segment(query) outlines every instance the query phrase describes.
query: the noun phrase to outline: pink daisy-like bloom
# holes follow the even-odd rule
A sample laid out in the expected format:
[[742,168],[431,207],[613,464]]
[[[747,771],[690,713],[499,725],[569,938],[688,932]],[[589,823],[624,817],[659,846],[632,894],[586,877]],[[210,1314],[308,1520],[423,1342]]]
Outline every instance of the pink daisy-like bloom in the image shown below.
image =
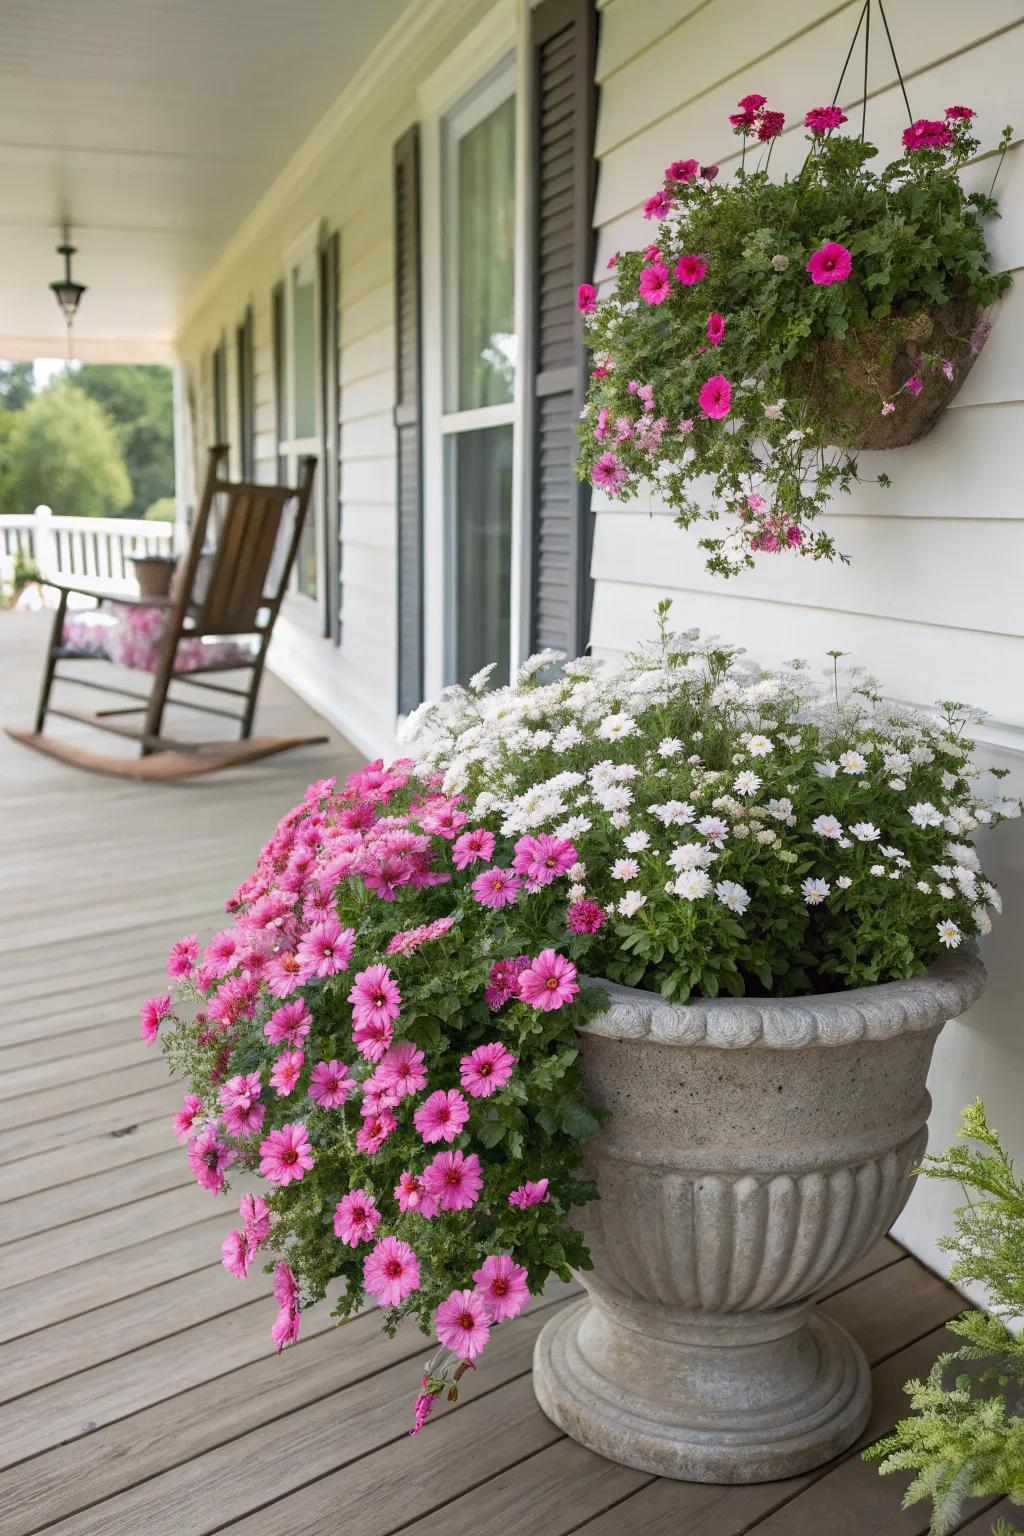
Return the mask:
[[423,1172],[424,1188],[436,1199],[443,1210],[456,1211],[470,1208],[477,1200],[483,1184],[479,1160],[475,1153],[465,1154],[459,1149],[438,1152]]
[[805,267],[815,285],[827,285],[845,281],[850,277],[852,269],[852,254],[846,247],[837,242],[828,242],[811,255]]
[[187,1140],[191,1133],[195,1119],[202,1110],[202,1101],[197,1095],[189,1093],[186,1097],[181,1109],[172,1117],[172,1127],[174,1134],[180,1142]]
[[170,993],[146,999],[140,1010],[140,1036],[148,1046],[156,1042],[160,1024],[171,1015],[172,1003]]
[[527,1270],[506,1254],[488,1256],[480,1268],[473,1273],[476,1293],[482,1300],[493,1322],[498,1323],[513,1318],[523,1311],[529,1299],[529,1291],[527,1285]]
[[489,1097],[507,1082],[511,1076],[516,1059],[499,1041],[479,1046],[460,1060],[460,1080],[463,1088],[471,1097]]
[[253,1249],[244,1232],[240,1230],[233,1230],[228,1232],[221,1245],[222,1265],[230,1273],[240,1279],[247,1277],[253,1253]]
[[646,199],[643,205],[643,215],[645,219],[663,219],[671,209],[673,205],[671,197],[662,189]]
[[556,878],[567,873],[579,858],[573,842],[541,832],[538,836],[527,835],[520,838],[515,845],[513,866],[517,873],[526,877],[530,885],[534,888],[552,883]]
[[234,1076],[222,1085],[219,1091],[219,1103],[223,1109],[239,1108],[248,1109],[258,1100],[261,1092],[261,1083],[259,1071]]
[[974,109],[961,105],[955,105],[945,109],[945,116],[947,120],[955,121],[959,120],[964,121],[970,121],[976,114]]
[[285,998],[293,994],[303,981],[303,966],[296,954],[289,950],[284,950],[271,957],[264,969],[263,980],[271,994],[277,997]]
[[198,960],[199,946],[197,935],[189,935],[179,940],[172,946],[167,963],[167,975],[173,980],[190,977]]
[[724,375],[718,374],[709,377],[699,392],[698,403],[705,416],[715,420],[722,419],[731,412],[731,384]]
[[903,131],[902,141],[908,152],[916,152],[920,150],[945,147],[953,141],[953,134],[943,121],[920,119]]
[[693,158],[673,161],[665,170],[665,180],[686,183],[696,178],[700,171],[699,162]]
[[304,1062],[304,1053],[300,1050],[283,1053],[276,1058],[269,1080],[279,1097],[288,1096],[293,1092],[298,1082]]
[[490,1324],[487,1310],[481,1297],[471,1289],[453,1291],[445,1301],[439,1305],[435,1314],[435,1326],[439,1342],[461,1359],[473,1361],[481,1354],[488,1341]]
[[334,1109],[344,1104],[349,1094],[355,1086],[354,1080],[349,1076],[347,1065],[335,1059],[316,1063],[311,1072],[308,1094],[322,1109]]
[[598,932],[606,920],[606,915],[602,907],[592,901],[584,899],[570,905],[567,913],[566,924],[569,931],[578,934]]
[[357,974],[348,997],[349,1003],[353,1005],[353,1015],[356,1024],[390,1024],[399,1018],[401,1009],[401,993],[386,964],[378,963]]
[[670,295],[671,283],[668,268],[664,262],[658,260],[643,269],[639,277],[638,290],[640,295],[648,304],[655,305],[661,304]]
[[286,1186],[293,1181],[301,1181],[305,1172],[314,1167],[314,1160],[305,1125],[301,1123],[289,1123],[270,1133],[260,1144],[260,1174],[273,1183]]
[[301,940],[297,953],[304,981],[314,977],[326,978],[348,969],[355,941],[355,934],[352,928],[343,929],[335,919],[314,925]]
[[207,969],[214,977],[221,978],[227,975],[237,964],[240,945],[240,935],[233,929],[226,929],[213,936],[207,946],[204,956],[204,962]]
[[794,548],[798,547],[802,544],[804,536],[802,531],[797,525],[790,525],[786,527],[785,537],[787,545]]
[[354,1025],[352,1033],[353,1042],[358,1050],[370,1061],[379,1062],[391,1045],[394,1034],[394,1026],[388,1021],[375,1022],[373,1019],[361,1020]]
[[364,1287],[384,1307],[396,1306],[420,1286],[420,1271],[416,1256],[410,1245],[394,1236],[387,1236],[363,1259]]
[[805,116],[804,123],[814,134],[819,135],[827,133],[840,126],[848,120],[846,115],[841,108],[835,105],[810,109]]
[[605,489],[612,495],[618,495],[627,482],[629,477],[627,470],[614,452],[608,451],[600,456],[596,461],[591,472],[591,482],[594,487]]
[[309,1034],[313,1017],[304,1001],[296,999],[274,1011],[264,1027],[264,1035],[273,1044],[286,1043],[295,1047]]
[[416,1110],[413,1117],[415,1127],[425,1143],[429,1144],[441,1141],[449,1143],[453,1142],[469,1118],[469,1111],[465,1099],[457,1089],[435,1091]]
[[403,1171],[398,1184],[394,1190],[394,1195],[402,1212],[414,1211],[425,1219],[431,1219],[436,1215],[439,1208],[437,1199],[426,1191],[422,1177],[409,1171]]
[[767,99],[764,95],[756,93],[750,93],[739,100],[737,104],[743,112],[757,112],[766,105]]
[[234,1104],[224,1109],[222,1115],[225,1130],[231,1136],[237,1138],[257,1133],[262,1130],[267,1108],[261,1103],[255,1102],[251,1104]]
[[593,312],[597,306],[597,296],[595,287],[588,283],[581,283],[578,288],[577,295],[577,308],[581,314],[587,314]]
[[247,1194],[242,1196],[239,1205],[239,1213],[242,1220],[245,1234],[254,1246],[258,1246],[268,1239],[270,1231],[270,1213],[265,1201],[262,1197]]
[[427,1075],[424,1065],[424,1053],[411,1042],[403,1041],[392,1046],[381,1060],[374,1075],[378,1082],[395,1095],[396,1099],[419,1092],[426,1086]]
[[372,1238],[381,1220],[381,1214],[376,1205],[375,1198],[361,1187],[352,1191],[336,1204],[334,1216],[334,1230],[337,1237],[346,1245],[355,1248]]
[[283,1307],[279,1311],[271,1332],[271,1337],[277,1353],[281,1353],[284,1347],[288,1344],[297,1342],[300,1322],[300,1315],[298,1311]]
[[675,275],[680,284],[687,286],[691,286],[704,279],[708,270],[708,263],[701,256],[692,254],[683,254],[678,260],[675,267]]
[[541,952],[519,978],[519,994],[522,1000],[535,1008],[545,1011],[553,1011],[569,1003],[580,990],[576,981],[576,966],[570,961],[550,948]]
[[495,841],[494,835],[488,830],[480,828],[462,834],[453,845],[452,860],[457,869],[462,870],[478,860],[487,861],[493,856]]
[[904,388],[908,393],[916,397],[921,393],[924,386],[923,381],[919,376],[912,375],[905,381]]
[[724,339],[726,324],[724,317],[718,312],[712,312],[708,317],[706,329],[707,339],[711,345],[719,345]]
[[518,996],[518,979],[521,974],[530,964],[530,957],[523,955],[497,961],[492,966],[489,978],[489,983],[485,991],[485,999],[492,1012],[496,1011],[514,996]]
[[477,875],[472,885],[474,899],[483,906],[497,910],[513,903],[520,887],[520,880],[513,870],[494,866]]
[[282,1261],[276,1266],[272,1292],[279,1305],[279,1312],[271,1332],[276,1351],[280,1353],[286,1344],[297,1342],[300,1318],[298,1281],[286,1262]]
[[549,1181],[546,1177],[538,1181],[527,1181],[509,1194],[507,1203],[514,1208],[521,1209],[526,1209],[541,1203],[548,1203],[550,1199],[548,1191]]
[[760,142],[768,142],[782,132],[785,121],[784,113],[777,111],[766,111],[762,114],[757,131],[757,137]]
[[395,1130],[397,1123],[395,1117],[388,1108],[383,1108],[378,1112],[364,1118],[355,1139],[358,1150],[368,1155],[372,1155],[376,1153],[390,1134]]
[[219,1194],[224,1187],[226,1170],[235,1162],[235,1153],[218,1136],[211,1126],[188,1142],[187,1154],[190,1167],[199,1185],[215,1194]]

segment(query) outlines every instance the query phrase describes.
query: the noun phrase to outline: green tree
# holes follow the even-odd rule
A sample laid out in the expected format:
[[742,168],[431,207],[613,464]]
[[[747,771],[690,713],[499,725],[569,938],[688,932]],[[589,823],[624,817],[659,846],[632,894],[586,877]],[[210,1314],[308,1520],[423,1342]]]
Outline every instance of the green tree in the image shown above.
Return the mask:
[[111,419],[120,442],[131,485],[131,495],[123,515],[141,518],[153,503],[174,494],[174,459],[172,381],[169,368],[157,365],[119,365],[86,363],[75,371],[74,378],[79,387],[102,407]]
[[131,487],[121,447],[113,425],[100,406],[69,379],[61,377],[16,414],[5,448],[6,466],[0,491],[0,502],[6,511],[28,511],[41,502],[51,506],[59,515],[116,516],[131,500]]
[[35,388],[34,377],[34,365],[30,362],[14,362],[12,363],[0,363],[0,405],[6,412],[17,412],[24,408],[33,397]]

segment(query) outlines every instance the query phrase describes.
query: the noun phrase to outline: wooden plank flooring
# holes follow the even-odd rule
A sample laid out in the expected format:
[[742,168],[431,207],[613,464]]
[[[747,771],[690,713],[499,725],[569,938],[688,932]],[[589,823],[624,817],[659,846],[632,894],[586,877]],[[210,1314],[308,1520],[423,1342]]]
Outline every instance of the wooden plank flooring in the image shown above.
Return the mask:
[[[353,766],[353,750],[335,736],[330,745],[181,786],[126,783],[80,773],[0,738],[0,847],[4,890],[0,961],[0,1536],[213,1536],[395,1536],[571,1536],[926,1536],[927,1509],[900,1512],[902,1487],[852,1456],[804,1477],[747,1489],[681,1484],[615,1466],[560,1435],[533,1401],[529,1364],[535,1334],[575,1288],[555,1285],[516,1326],[497,1331],[483,1367],[455,1405],[440,1404],[421,1437],[408,1438],[409,1407],[424,1340],[413,1330],[385,1340],[371,1315],[336,1329],[323,1307],[303,1318],[302,1341],[279,1359],[270,1352],[267,1276],[236,1282],[219,1265],[219,1243],[233,1212],[194,1186],[168,1124],[182,1094],[137,1039],[137,1004],[160,985],[168,945],[198,924],[206,935],[222,922],[223,901],[249,869],[274,822],[312,779]],[[864,1443],[884,1433],[903,1409],[902,1382],[927,1368],[949,1337],[943,1325],[963,1307],[957,1295],[887,1239],[834,1286],[822,1306],[859,1338],[873,1367],[876,1403]],[[24,722],[32,711],[46,619],[0,613],[0,722]],[[272,734],[318,729],[311,710],[269,677],[258,728]],[[994,1517],[974,1506],[965,1514],[965,1536],[984,1536]]]

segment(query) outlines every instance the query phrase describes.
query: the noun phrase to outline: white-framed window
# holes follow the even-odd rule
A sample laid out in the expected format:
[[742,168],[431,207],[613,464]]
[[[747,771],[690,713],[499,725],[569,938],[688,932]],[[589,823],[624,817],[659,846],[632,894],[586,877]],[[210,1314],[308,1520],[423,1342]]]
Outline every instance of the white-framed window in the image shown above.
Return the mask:
[[[283,299],[284,319],[282,433],[278,447],[279,460],[289,483],[298,484],[301,458],[310,455],[320,457],[322,440],[320,367],[320,291],[315,232],[287,253]],[[308,509],[296,561],[293,581],[296,594],[321,603],[324,559],[321,513],[323,490],[319,473],[314,496]]]

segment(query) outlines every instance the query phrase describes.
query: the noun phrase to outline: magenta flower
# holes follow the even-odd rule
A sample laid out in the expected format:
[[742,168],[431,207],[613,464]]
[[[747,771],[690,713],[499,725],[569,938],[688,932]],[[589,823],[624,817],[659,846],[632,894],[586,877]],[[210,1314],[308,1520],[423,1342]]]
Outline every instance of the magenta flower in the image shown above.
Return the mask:
[[594,487],[606,489],[613,496],[618,495],[629,479],[628,471],[614,452],[608,451],[600,456],[596,461],[591,472],[591,482]]
[[970,121],[976,114],[974,110],[968,107],[960,105],[954,105],[946,109],[945,116],[947,120],[956,121]]
[[924,386],[923,381],[919,376],[912,375],[905,381],[904,388],[908,393],[916,397],[921,393]]
[[394,1195],[402,1212],[414,1211],[425,1219],[431,1219],[436,1215],[439,1208],[436,1198],[427,1193],[422,1177],[404,1170],[394,1191]]
[[657,260],[644,268],[640,275],[638,289],[641,297],[649,304],[661,304],[669,295],[671,284],[668,269],[664,262]]
[[235,1162],[235,1153],[217,1135],[216,1131],[211,1127],[203,1131],[189,1142],[187,1152],[190,1167],[199,1185],[215,1194],[219,1194],[224,1187],[226,1170]]
[[173,980],[191,976],[197,960],[199,951],[198,936],[190,935],[179,940],[172,946],[167,963],[167,975]]
[[708,263],[702,256],[691,254],[684,254],[678,260],[675,267],[675,275],[680,284],[687,286],[691,286],[704,279],[708,270]]
[[666,191],[662,189],[646,199],[643,205],[643,212],[644,218],[649,220],[655,218],[660,220],[666,216],[673,206],[672,199]]
[[576,981],[576,968],[573,963],[552,949],[545,949],[532,962],[531,966],[522,973],[519,979],[519,994],[522,1000],[537,1009],[545,1011],[553,1011],[569,1003],[580,990]]
[[837,242],[828,242],[811,255],[806,264],[805,270],[810,274],[813,283],[817,285],[827,285],[848,280],[852,270],[852,256],[848,248]]
[[597,307],[597,295],[595,287],[589,283],[581,283],[578,288],[577,295],[577,309],[582,314],[592,313]]
[[908,152],[944,147],[953,141],[953,134],[946,124],[938,120],[919,119],[902,132],[902,141]]
[[379,1062],[391,1045],[394,1034],[394,1026],[388,1021],[375,1022],[371,1019],[357,1021],[353,1028],[352,1039],[358,1050],[370,1061]]
[[353,1079],[348,1075],[348,1066],[335,1059],[316,1063],[311,1071],[308,1095],[323,1109],[334,1109],[344,1104],[349,1094],[355,1086]]
[[270,1213],[265,1201],[262,1197],[247,1194],[242,1196],[239,1205],[239,1213],[242,1218],[244,1233],[255,1248],[267,1240],[270,1230]]
[[300,1050],[283,1053],[276,1058],[269,1080],[279,1097],[291,1095],[298,1082],[304,1062],[304,1053]]
[[509,1194],[508,1199],[508,1205],[518,1209],[525,1209],[541,1203],[548,1203],[550,1199],[548,1191],[549,1180],[545,1178],[538,1181],[527,1181]]
[[489,1097],[507,1082],[511,1076],[516,1058],[510,1054],[500,1042],[492,1042],[478,1047],[460,1060],[460,1080],[463,1088],[471,1097]]
[[494,866],[478,875],[473,882],[472,889],[475,900],[482,905],[491,909],[497,910],[514,903],[520,886],[520,880],[513,870]]
[[384,1307],[397,1306],[420,1285],[420,1271],[416,1256],[410,1245],[394,1236],[387,1236],[363,1259],[364,1287]]
[[459,1149],[438,1152],[424,1170],[423,1177],[425,1190],[437,1200],[442,1210],[456,1211],[470,1208],[476,1201],[482,1187],[482,1178],[479,1160],[475,1153],[465,1154]]
[[468,1107],[461,1093],[457,1089],[435,1091],[416,1110],[413,1117],[415,1127],[425,1143],[445,1142],[450,1143],[455,1140],[469,1117]]
[[511,998],[518,995],[518,981],[520,974],[530,965],[530,957],[523,955],[498,961],[492,965],[485,997],[491,1011],[496,1011]]
[[719,345],[724,338],[726,327],[725,318],[718,312],[712,312],[708,317],[706,331],[708,341],[713,345]]
[[286,1262],[281,1261],[276,1266],[272,1292],[279,1305],[279,1312],[271,1332],[272,1341],[278,1354],[287,1343],[297,1342],[300,1318],[298,1281]]
[[295,1048],[309,1032],[312,1022],[312,1016],[304,1001],[296,999],[274,1011],[264,1027],[264,1035],[273,1044],[287,1043]]
[[761,115],[757,131],[758,141],[767,142],[782,133],[785,121],[784,113],[777,111],[764,111]]
[[725,376],[718,374],[709,377],[699,392],[698,399],[699,406],[709,419],[722,419],[730,413],[731,405],[731,384]]
[[353,1016],[356,1024],[389,1025],[399,1018],[401,1007],[401,993],[386,964],[379,963],[371,966],[356,975],[348,1000],[353,1006]]
[[706,166],[702,166],[700,173],[702,178],[709,182],[713,181],[719,176],[719,167],[716,163]]
[[171,1015],[172,1003],[170,993],[146,999],[140,1010],[140,1036],[148,1046],[156,1042],[159,1025]]
[[452,862],[458,870],[465,870],[472,862],[489,860],[493,855],[495,843],[494,835],[490,831],[480,828],[464,833],[456,840],[452,850]]
[[847,117],[840,107],[832,105],[809,110],[805,116],[804,123],[815,135],[821,135],[829,132],[847,121]]
[[204,963],[207,970],[216,978],[223,978],[238,962],[239,936],[234,929],[226,929],[213,936],[207,946],[204,956]]
[[360,1188],[352,1191],[336,1204],[334,1216],[334,1230],[337,1237],[345,1244],[354,1248],[372,1238],[381,1220],[381,1214],[372,1195]]
[[605,923],[605,913],[599,905],[589,900],[584,899],[571,904],[567,913],[566,923],[569,931],[578,934],[598,932]]
[[280,1129],[270,1133],[260,1144],[260,1174],[271,1182],[285,1186],[293,1181],[300,1182],[306,1172],[314,1166],[314,1160],[305,1125],[301,1123],[283,1125]]
[[221,1245],[222,1265],[230,1273],[238,1278],[246,1278],[253,1254],[253,1248],[243,1231],[233,1230],[228,1232]]
[[247,1109],[258,1100],[261,1092],[261,1081],[259,1071],[233,1076],[220,1087],[218,1098],[222,1109],[240,1108]]
[[397,1121],[389,1108],[384,1108],[364,1118],[355,1138],[357,1149],[371,1156],[376,1153],[390,1134],[396,1129]]
[[571,841],[542,833],[537,836],[525,835],[516,842],[514,850],[513,866],[517,873],[526,879],[531,890],[552,883],[556,877],[566,874],[577,861],[577,850]]
[[482,1299],[471,1289],[453,1291],[445,1301],[439,1305],[435,1314],[435,1326],[439,1342],[460,1358],[471,1361],[478,1357],[486,1345],[489,1337],[489,1317]]
[[264,971],[263,979],[269,992],[276,997],[287,998],[302,984],[302,965],[295,953],[289,950],[283,950],[271,958]]
[[250,1104],[243,1102],[227,1106],[222,1113],[224,1129],[231,1136],[237,1138],[259,1132],[262,1128],[266,1113],[266,1108],[262,1103],[254,1102]]
[[179,1141],[187,1140],[192,1130],[195,1119],[200,1113],[202,1109],[202,1101],[196,1094],[191,1093],[186,1096],[181,1109],[172,1117],[172,1130]]
[[699,161],[692,159],[675,160],[665,169],[665,180],[686,183],[694,179],[700,172]]
[[374,1075],[378,1083],[394,1095],[396,1100],[418,1092],[425,1087],[427,1080],[424,1053],[412,1043],[404,1041],[393,1045],[382,1058]]
[[509,1254],[489,1255],[480,1268],[473,1273],[476,1294],[480,1297],[492,1321],[498,1323],[513,1318],[523,1311],[529,1299],[529,1291],[527,1285],[527,1270],[514,1262]]
[[752,93],[741,98],[737,105],[745,112],[757,112],[767,104],[767,98],[760,94]]
[[313,976],[325,978],[348,969],[355,941],[355,934],[352,928],[343,929],[336,920],[330,920],[313,926],[300,942],[297,953],[303,981]]

